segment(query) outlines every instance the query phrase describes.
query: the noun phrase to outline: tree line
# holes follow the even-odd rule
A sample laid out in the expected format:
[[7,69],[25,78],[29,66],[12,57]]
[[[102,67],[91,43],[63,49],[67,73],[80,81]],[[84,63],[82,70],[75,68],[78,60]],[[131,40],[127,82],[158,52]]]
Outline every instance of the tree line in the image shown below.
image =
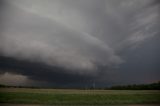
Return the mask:
[[160,90],[160,80],[159,82],[150,84],[140,84],[136,85],[138,84],[129,85],[125,85],[113,86],[109,88],[112,90]]
[[99,88],[95,87],[82,88],[84,87],[76,88],[72,88],[68,87],[66,88],[60,87],[62,88],[56,87],[43,87],[29,86],[12,86],[0,84],[0,88],[30,88],[35,89],[46,88],[61,89],[80,89],[85,90],[83,89],[88,90],[94,90],[92,89],[97,90],[95,89],[100,90],[100,89],[103,90],[160,90],[160,81],[156,83],[146,84],[140,84],[126,85],[120,85],[108,87]]

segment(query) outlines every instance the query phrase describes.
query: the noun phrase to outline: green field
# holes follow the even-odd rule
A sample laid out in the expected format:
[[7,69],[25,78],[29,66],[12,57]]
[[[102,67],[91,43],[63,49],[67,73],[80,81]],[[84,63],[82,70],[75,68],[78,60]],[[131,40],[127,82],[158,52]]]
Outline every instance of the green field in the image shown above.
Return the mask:
[[64,89],[38,89],[20,88],[0,88],[0,103],[5,103],[24,104],[45,104],[64,105],[98,105],[117,104],[160,104],[160,92],[155,90],[84,90]]

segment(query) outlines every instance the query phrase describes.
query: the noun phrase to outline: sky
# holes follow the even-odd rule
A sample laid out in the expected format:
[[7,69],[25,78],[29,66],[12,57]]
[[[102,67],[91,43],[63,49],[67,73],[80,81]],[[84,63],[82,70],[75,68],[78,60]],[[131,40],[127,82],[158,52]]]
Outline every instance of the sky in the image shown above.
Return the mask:
[[153,83],[160,80],[160,27],[160,0],[0,0],[0,19],[1,23],[0,28],[0,84],[30,86],[45,86],[68,87],[90,87],[94,84],[98,87],[103,87],[117,85]]

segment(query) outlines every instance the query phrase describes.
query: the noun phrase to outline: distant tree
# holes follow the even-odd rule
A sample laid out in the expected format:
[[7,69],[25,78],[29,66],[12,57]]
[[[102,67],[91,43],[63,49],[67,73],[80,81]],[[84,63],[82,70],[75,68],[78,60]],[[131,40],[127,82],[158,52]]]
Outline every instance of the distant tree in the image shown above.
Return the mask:
[[124,85],[114,86],[110,87],[110,89],[117,90],[160,90],[160,80],[159,82],[150,84],[145,84],[135,85],[137,84],[129,85]]
[[0,84],[0,88],[2,88],[6,87],[6,85]]

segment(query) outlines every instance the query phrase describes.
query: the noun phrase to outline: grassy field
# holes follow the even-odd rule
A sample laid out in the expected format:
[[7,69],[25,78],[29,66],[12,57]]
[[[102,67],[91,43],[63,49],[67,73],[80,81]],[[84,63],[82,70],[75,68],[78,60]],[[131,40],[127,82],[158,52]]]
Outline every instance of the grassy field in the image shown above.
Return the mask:
[[64,105],[98,105],[117,104],[160,104],[160,92],[155,90],[85,90],[59,89],[38,89],[20,88],[0,88],[0,103],[6,103],[25,104],[45,104]]

